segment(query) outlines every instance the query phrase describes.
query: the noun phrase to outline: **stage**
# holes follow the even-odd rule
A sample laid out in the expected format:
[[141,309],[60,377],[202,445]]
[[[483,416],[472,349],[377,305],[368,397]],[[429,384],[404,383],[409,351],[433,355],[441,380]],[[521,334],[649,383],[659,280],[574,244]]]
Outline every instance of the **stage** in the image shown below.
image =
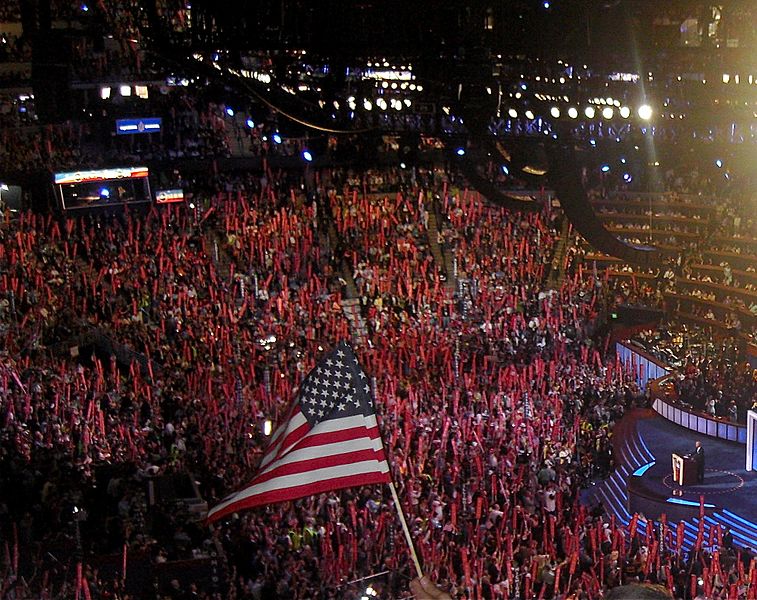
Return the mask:
[[[610,513],[625,524],[635,512],[657,521],[664,512],[670,522],[686,521],[688,542],[697,528],[700,512],[700,497],[704,500],[705,518],[705,529],[717,524],[730,528],[734,535],[734,541],[741,546],[757,548],[757,472],[746,472],[745,467],[746,447],[742,444],[707,437],[671,423],[650,410],[633,410],[615,427],[613,443],[616,461],[616,470],[611,477],[587,491],[590,499],[601,500]],[[693,452],[697,440],[701,440],[705,453],[705,477],[703,483],[681,487],[673,482],[671,453],[684,454]]]

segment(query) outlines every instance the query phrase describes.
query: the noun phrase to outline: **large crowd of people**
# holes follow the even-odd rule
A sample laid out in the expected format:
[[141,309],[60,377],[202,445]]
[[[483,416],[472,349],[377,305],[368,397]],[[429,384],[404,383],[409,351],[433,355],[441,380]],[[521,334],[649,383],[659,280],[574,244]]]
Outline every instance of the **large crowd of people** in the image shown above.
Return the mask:
[[[354,338],[361,361],[372,378],[386,448],[418,551],[429,575],[457,598],[592,597],[622,581],[661,581],[683,598],[689,564],[674,546],[656,549],[657,532],[638,537],[579,499],[582,484],[612,472],[612,426],[640,396],[629,374],[607,357],[594,329],[605,288],[577,276],[552,290],[545,285],[559,229],[559,215],[548,208],[528,215],[491,207],[451,171],[386,172],[395,193],[366,194],[367,174],[328,168],[308,177],[286,172],[217,176],[209,183],[191,182],[195,207],[160,207],[141,214],[58,219],[29,213],[3,225],[2,382],[2,490],[12,485],[16,493],[2,498],[2,533],[9,549],[4,592],[23,597],[68,597],[78,588],[98,598],[145,598],[147,584],[159,598],[336,598],[351,593],[348,582],[388,570],[371,584],[386,598],[406,594],[406,554],[388,491],[375,487],[323,495],[243,514],[214,528],[205,528],[191,511],[149,496],[148,486],[186,475],[210,505],[246,481],[266,443],[265,421],[280,418],[302,379],[326,347],[354,336],[342,307],[353,288],[368,328]],[[196,561],[206,569],[161,575],[180,561]],[[436,259],[439,243],[453,254],[453,268]]]
[[[3,228],[3,469],[3,490],[14,480],[17,493],[3,500],[3,533],[17,559],[6,566],[16,593],[68,594],[78,583],[59,548],[72,542],[77,522],[84,570],[78,581],[105,597],[124,594],[118,572],[106,579],[96,557],[121,552],[129,559],[153,564],[223,555],[227,561],[221,587],[234,597],[340,597],[339,584],[382,565],[402,574],[404,553],[387,496],[381,488],[329,495],[241,515],[239,520],[211,531],[145,497],[144,482],[188,470],[210,504],[248,478],[265,441],[263,420],[278,418],[321,349],[351,335],[341,305],[345,297],[343,261],[353,270],[369,327],[358,354],[373,378],[387,450],[424,561],[433,576],[459,593],[504,597],[531,586],[549,596],[567,582],[569,567],[549,580],[547,554],[555,569],[588,522],[597,523],[577,501],[580,483],[611,470],[610,428],[632,394],[620,383],[621,372],[604,366],[591,328],[597,288],[578,283],[547,291],[542,284],[556,232],[549,213],[522,215],[488,207],[475,192],[463,190],[451,174],[437,172],[402,183],[395,195],[365,196],[342,172],[326,170],[308,197],[293,176],[268,172],[261,177],[224,177],[195,191],[196,209],[168,208],[116,218],[56,219],[27,213]],[[452,247],[466,294],[450,293],[432,256],[427,217],[436,194],[440,196],[442,238]],[[493,259],[496,244],[512,248],[511,260]],[[401,594],[401,579],[386,582],[389,595]],[[565,533],[561,550],[545,526]],[[571,569],[596,574],[596,562]],[[73,507],[86,510],[87,520],[78,522]],[[590,585],[576,574],[569,586]]]
[[[564,215],[549,204],[523,213],[489,205],[449,164],[410,168],[302,167],[277,171],[263,159],[260,170],[229,173],[215,167],[197,176],[170,175],[189,201],[112,214],[5,213],[0,231],[0,599],[175,600],[351,599],[374,594],[383,599],[438,596],[427,580],[416,581],[390,492],[379,485],[328,493],[249,511],[208,527],[202,520],[206,509],[248,481],[269,439],[271,424],[282,420],[302,381],[323,352],[349,339],[370,378],[389,464],[425,574],[452,597],[474,600],[597,598],[625,583],[658,584],[674,598],[748,598],[756,558],[718,530],[685,550],[680,528],[635,515],[628,527],[584,499],[583,488],[614,471],[613,427],[628,411],[647,402],[628,368],[615,360],[600,321],[609,302],[662,306],[676,275],[705,283],[685,261],[629,284],[601,276],[582,265],[580,244],[567,239],[567,265],[556,260]],[[163,133],[136,140],[111,136],[113,112],[106,115],[108,147],[94,144],[98,120],[5,130],[0,135],[0,173],[28,173],[100,166],[118,160],[163,160],[301,154],[308,139],[274,140],[276,124],[240,121],[230,106],[173,88],[143,104],[163,118]],[[755,398],[751,371],[730,361],[696,359],[683,370],[677,391],[681,400],[736,421]],[[74,77],[92,81],[114,72],[127,77],[151,73],[139,49],[141,13],[125,2],[102,9],[116,37],[103,48],[82,38]],[[376,112],[357,117],[360,125],[439,133],[429,114]],[[726,199],[713,233],[751,239],[751,216]],[[659,230],[664,241],[702,251],[690,238],[699,230],[697,223],[672,224]],[[357,136],[329,136],[327,156],[358,152],[366,142]],[[157,5],[176,30],[184,29],[185,3],[164,2]],[[0,60],[16,61],[29,55],[25,41],[9,37]],[[54,2],[56,19],[83,12],[85,4]],[[672,188],[711,187],[709,182],[668,176]],[[448,115],[440,118],[441,131],[460,132],[463,124]],[[19,19],[18,2],[0,8],[0,21]],[[722,243],[717,249],[745,253],[744,243]],[[651,225],[627,235],[641,243]],[[721,282],[739,287],[724,266]],[[390,154],[399,143],[396,137],[382,141]],[[109,107],[102,96],[86,109]]]

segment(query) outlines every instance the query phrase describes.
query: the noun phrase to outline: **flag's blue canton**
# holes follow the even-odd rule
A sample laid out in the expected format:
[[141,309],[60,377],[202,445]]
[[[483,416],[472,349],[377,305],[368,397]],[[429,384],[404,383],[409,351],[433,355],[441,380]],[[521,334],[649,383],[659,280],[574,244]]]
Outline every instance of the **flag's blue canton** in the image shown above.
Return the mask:
[[342,342],[329,353],[324,356],[303,382],[298,395],[298,401],[301,411],[312,427],[317,423],[325,420],[362,414],[367,416],[374,413],[369,379],[360,366],[352,349],[346,343]]

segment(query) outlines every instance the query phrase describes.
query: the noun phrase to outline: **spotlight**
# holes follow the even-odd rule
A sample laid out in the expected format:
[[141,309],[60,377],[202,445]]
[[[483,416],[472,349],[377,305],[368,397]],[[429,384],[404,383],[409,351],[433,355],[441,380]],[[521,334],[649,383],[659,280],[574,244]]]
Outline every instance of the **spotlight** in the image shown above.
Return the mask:
[[365,99],[363,103],[363,106],[365,110],[370,111],[372,108],[372,104],[369,99]]
[[559,118],[560,116],[560,110],[557,106],[553,106],[550,110],[550,113],[553,118]]
[[280,144],[282,143],[282,139],[279,133],[277,132],[272,135],[272,140],[273,140],[275,144]]
[[624,106],[620,108],[619,113],[621,117],[625,119],[629,118],[631,112],[629,107],[625,106]]
[[631,182],[633,178],[631,174],[629,173],[624,173],[623,178],[623,179],[626,183],[630,183]]
[[518,113],[517,112],[514,108],[510,108],[508,111],[508,115],[512,118],[516,118],[518,117]]
[[272,424],[271,420],[266,420],[264,423],[263,427],[263,431],[264,435],[268,436],[271,434],[272,428]]
[[531,110],[526,110],[525,115],[527,119],[531,120],[535,119],[534,114]]
[[105,100],[106,99],[110,98],[111,92],[111,88],[106,86],[101,88],[100,93],[101,99]]
[[585,109],[584,113],[587,118],[591,119],[595,117],[596,112],[593,106],[587,106]]
[[543,8],[545,9],[549,9],[551,5],[549,1],[550,0],[545,0],[543,3]]
[[652,107],[647,104],[642,104],[638,109],[638,115],[640,119],[647,121],[651,119],[653,112]]
[[602,171],[600,172],[606,173],[610,171],[610,166],[607,164],[603,164],[600,169]]
[[568,110],[568,116],[572,119],[576,119],[578,116],[578,110],[574,107],[570,107]]
[[106,199],[110,197],[110,190],[107,188],[101,188],[99,192],[100,197]]
[[247,118],[246,121],[246,125],[251,129],[255,127],[255,124],[252,118]]
[[382,110],[386,110],[387,109],[387,105],[386,101],[382,98],[379,98],[376,102],[377,106]]
[[603,118],[608,120],[613,118],[614,112],[612,108],[608,106],[602,110],[602,114]]
[[459,147],[455,151],[458,156],[464,156],[465,154],[465,149],[461,147]]
[[407,167],[406,163],[404,162],[400,162],[400,168],[402,169],[406,169]]
[[509,176],[510,172],[508,167],[507,165],[503,165],[502,164],[501,169],[504,175]]
[[127,97],[131,96],[131,87],[128,85],[121,85],[119,89],[122,96]]
[[227,107],[225,112],[229,117],[233,117],[235,113],[234,114],[234,110],[231,107]]
[[313,157],[310,151],[308,150],[303,150],[302,155],[303,159],[307,162],[311,162],[313,161]]

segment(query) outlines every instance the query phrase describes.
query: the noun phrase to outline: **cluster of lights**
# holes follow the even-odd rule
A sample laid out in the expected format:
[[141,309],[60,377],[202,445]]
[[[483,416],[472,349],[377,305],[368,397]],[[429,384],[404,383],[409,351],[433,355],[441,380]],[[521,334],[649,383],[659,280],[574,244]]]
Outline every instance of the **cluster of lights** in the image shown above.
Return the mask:
[[[732,82],[738,85],[741,83],[741,76],[738,74],[733,75],[726,73],[722,74],[722,81],[724,84],[728,84]],[[751,74],[750,74],[745,78],[749,85],[757,84],[757,77]]]
[[[608,99],[602,99],[601,103],[592,101],[583,109],[583,115],[589,119],[593,119],[599,114],[604,120],[610,120],[617,115],[623,119],[630,118],[632,111],[630,107],[624,105],[619,107],[620,101]],[[577,119],[579,116],[579,108],[575,106],[570,106],[566,109],[561,108],[558,104],[553,104],[548,111],[551,117],[557,119],[565,114],[572,119]],[[652,109],[648,104],[644,104],[638,107],[637,114],[641,120],[650,120],[653,113]],[[518,117],[518,111],[514,108],[509,108],[507,112],[508,116],[514,119]],[[524,112],[525,117],[531,120],[535,119],[533,111],[529,109]],[[545,99],[548,97],[536,94],[537,99]]]
[[[131,97],[132,93],[138,97],[144,99],[149,99],[149,91],[147,86],[143,85],[136,85],[134,86],[123,84],[118,87],[119,94],[123,97]],[[100,98],[106,100],[110,98],[112,94],[112,88],[109,86],[104,86],[100,88]]]
[[373,598],[377,596],[377,592],[376,591],[372,586],[368,586],[365,591],[364,595],[362,596],[361,596],[360,600],[371,600],[371,598]]
[[406,90],[422,92],[423,90],[423,86],[419,84],[403,82],[399,84],[396,82],[383,81],[379,84],[377,83],[376,87],[380,87],[383,89],[402,90]]

